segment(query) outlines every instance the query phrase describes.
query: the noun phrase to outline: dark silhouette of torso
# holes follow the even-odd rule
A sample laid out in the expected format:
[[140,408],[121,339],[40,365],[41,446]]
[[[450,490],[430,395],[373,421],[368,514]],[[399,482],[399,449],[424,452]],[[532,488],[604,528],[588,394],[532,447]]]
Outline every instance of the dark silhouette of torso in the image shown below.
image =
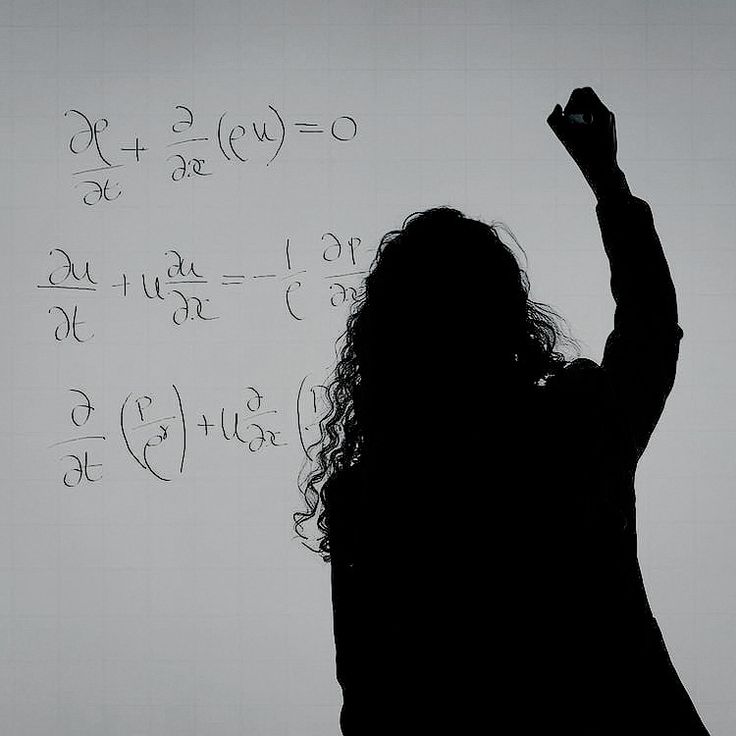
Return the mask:
[[[674,289],[647,203],[623,194],[598,204],[597,213],[609,262],[617,314],[600,364],[584,357],[571,362],[541,385],[518,386],[512,376],[484,369],[482,340],[475,334],[475,359],[458,362],[454,375],[447,379],[448,363],[438,370],[419,371],[386,418],[384,442],[353,466],[329,478],[325,491],[329,524],[337,674],[344,698],[340,721],[344,736],[387,734],[446,734],[502,731],[515,734],[708,734],[671,662],[646,596],[637,556],[634,473],[673,386],[681,336]],[[445,390],[436,401],[438,375],[446,376]]]

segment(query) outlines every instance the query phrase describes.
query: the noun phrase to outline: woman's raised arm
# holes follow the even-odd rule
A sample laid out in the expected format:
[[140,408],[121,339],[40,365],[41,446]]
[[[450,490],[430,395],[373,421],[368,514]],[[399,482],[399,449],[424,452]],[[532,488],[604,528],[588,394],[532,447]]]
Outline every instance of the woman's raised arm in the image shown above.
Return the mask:
[[607,339],[601,364],[605,385],[610,392],[611,406],[620,420],[636,460],[640,458],[662,413],[667,398],[674,384],[680,341],[684,333],[679,324],[675,289],[649,205],[643,200],[632,195],[616,159],[617,147],[615,117],[590,87],[574,89],[564,110],[558,104],[548,118],[548,123],[581,170],[597,198],[596,210],[604,247],[611,269],[611,290],[615,302],[614,327]]

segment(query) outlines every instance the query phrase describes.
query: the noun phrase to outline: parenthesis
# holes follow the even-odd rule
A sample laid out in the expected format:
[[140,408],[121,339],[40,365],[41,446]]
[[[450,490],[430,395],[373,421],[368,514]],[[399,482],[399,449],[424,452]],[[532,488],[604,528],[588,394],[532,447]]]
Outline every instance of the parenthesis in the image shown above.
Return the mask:
[[227,154],[222,143],[222,123],[227,112],[227,111],[223,112],[218,121],[217,132],[218,145],[222,153],[227,160],[231,161],[230,157]]
[[273,106],[269,105],[268,106],[276,115],[278,119],[281,126],[282,132],[281,137],[281,141],[275,153],[271,159],[267,162],[267,166],[275,159],[282,147],[285,139],[285,126],[283,121],[277,110]]
[[185,459],[187,439],[185,416],[182,402],[180,394],[176,386],[173,383],[172,386],[176,394],[179,407],[183,433],[183,440],[182,453],[179,473],[182,473]]
[[120,421],[121,431],[127,450],[136,461],[145,471],[146,465],[136,456],[131,447],[128,440],[124,424],[124,411],[127,403],[132,393],[131,391],[126,398],[121,406],[120,417]]

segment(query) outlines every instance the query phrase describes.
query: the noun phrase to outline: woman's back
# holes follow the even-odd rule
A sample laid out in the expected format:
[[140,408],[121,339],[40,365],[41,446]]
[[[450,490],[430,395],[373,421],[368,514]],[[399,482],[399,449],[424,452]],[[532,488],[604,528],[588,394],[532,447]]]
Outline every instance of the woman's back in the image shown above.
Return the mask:
[[608,422],[599,366],[583,358],[529,395],[524,403],[524,420],[511,429],[501,451],[466,418],[467,442],[442,455],[443,463],[430,462],[439,455],[427,444],[423,458],[412,452],[375,462],[374,468],[358,465],[333,478],[325,492],[331,536],[333,604],[338,676],[345,696],[341,719],[344,734],[445,733],[449,726],[511,719],[518,734],[565,723],[566,733],[595,734],[632,733],[632,718],[644,729],[647,717],[660,726],[668,711],[645,713],[666,695],[671,712],[674,694],[683,707],[671,715],[681,724],[692,707],[670,664],[647,602],[637,560],[633,502],[625,479],[633,479],[632,459]]

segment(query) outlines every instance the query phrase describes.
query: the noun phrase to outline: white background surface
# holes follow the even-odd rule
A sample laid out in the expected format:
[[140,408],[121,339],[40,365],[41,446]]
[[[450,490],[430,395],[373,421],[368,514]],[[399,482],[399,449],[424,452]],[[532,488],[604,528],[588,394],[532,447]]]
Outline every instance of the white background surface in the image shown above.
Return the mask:
[[[324,233],[361,240],[358,267],[367,268],[379,237],[413,211],[448,203],[471,216],[508,223],[528,254],[533,296],[564,313],[591,358],[599,360],[614,312],[591,193],[544,121],[556,102],[564,105],[573,87],[592,85],[617,116],[620,160],[633,191],[651,204],[678,292],[683,338],[676,386],[637,473],[640,555],[650,598],[677,669],[714,736],[736,731],[736,516],[734,430],[736,163],[736,4],[729,2],[482,1],[452,2],[223,2],[32,2],[0,2],[0,234],[2,245],[2,480],[0,484],[0,723],[12,735],[112,736],[337,734],[340,693],[335,678],[328,568],[291,536],[291,513],[301,506],[295,483],[302,457],[295,408],[300,381],[320,382],[347,311],[330,305],[329,275],[357,269],[320,261]],[[188,434],[184,472],[178,473],[180,422],[152,456],[173,478],[159,481],[126,450],[119,417],[126,396],[149,395],[156,403],[147,420],[175,414],[174,384],[181,394]],[[82,127],[69,108],[110,122],[99,138],[123,193],[116,201],[84,206],[78,171],[96,165],[92,150],[74,156],[68,142]],[[248,139],[245,164],[225,161],[214,140],[221,113],[234,125],[267,120],[271,104],[291,127],[274,162]],[[140,275],[165,280],[173,247],[209,281],[179,288],[204,300],[215,321],[171,322],[178,298],[145,299]],[[263,394],[264,419],[286,445],[254,452],[217,434],[221,410],[247,418],[248,385]],[[99,282],[95,292],[37,289],[61,262],[48,252],[61,247]],[[341,114],[355,117],[358,135],[350,142],[296,132],[294,121],[329,123]],[[72,461],[62,455],[86,450],[102,480],[66,488],[61,481]],[[172,181],[172,148],[203,158],[211,176]],[[285,239],[290,238],[293,269],[305,269],[297,301],[302,321],[288,316]],[[178,104],[194,112],[193,136],[210,136],[207,142],[171,147]],[[54,305],[77,311],[84,343],[53,338],[60,314]],[[85,390],[95,408],[86,426],[75,429],[69,415],[80,397],[69,389]],[[147,148],[138,164],[119,148],[133,145],[136,135]],[[224,287],[221,274],[247,274],[248,284]],[[106,439],[53,444],[93,433]],[[202,413],[216,426],[204,437]],[[128,296],[115,287],[127,274]]]

